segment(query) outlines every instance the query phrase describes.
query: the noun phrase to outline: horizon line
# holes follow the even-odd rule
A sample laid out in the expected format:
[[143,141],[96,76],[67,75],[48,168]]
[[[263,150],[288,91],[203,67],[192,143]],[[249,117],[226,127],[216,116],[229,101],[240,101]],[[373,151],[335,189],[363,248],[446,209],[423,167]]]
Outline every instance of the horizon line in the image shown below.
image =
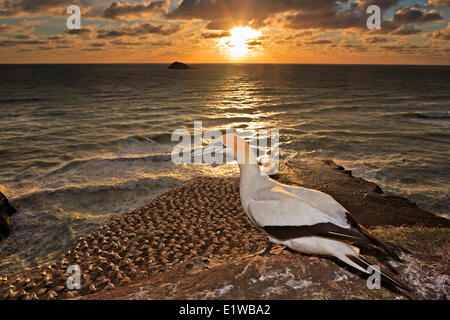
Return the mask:
[[[406,64],[372,63],[310,63],[288,62],[182,62],[187,64],[198,65],[226,65],[224,64],[233,65],[333,65],[337,66],[339,65],[346,66],[344,65],[363,66],[424,66],[449,67],[450,63],[448,64]],[[174,62],[180,62],[182,61],[174,61],[172,62],[40,62],[30,63],[26,62],[14,63],[6,63],[0,62],[0,65],[140,65],[145,64],[152,65],[150,64],[166,65],[170,64]]]

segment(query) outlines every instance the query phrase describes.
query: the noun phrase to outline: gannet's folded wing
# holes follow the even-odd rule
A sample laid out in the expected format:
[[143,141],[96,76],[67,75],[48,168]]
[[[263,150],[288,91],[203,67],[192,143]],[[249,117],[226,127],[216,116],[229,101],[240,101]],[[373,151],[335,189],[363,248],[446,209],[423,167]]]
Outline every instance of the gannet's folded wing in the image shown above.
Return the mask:
[[346,219],[346,215],[347,211],[344,207],[331,196],[327,194],[320,191],[306,188],[298,186],[292,186],[280,184],[283,189],[292,194],[306,200],[309,204],[317,208],[326,214],[332,217],[341,223],[350,222]]
[[352,228],[347,224],[340,224],[328,215],[302,201],[294,200],[250,200],[248,207],[251,216],[255,223],[266,231],[271,236],[280,240],[286,240],[305,237],[317,236],[340,240],[348,241],[352,243],[362,243],[369,244],[370,242],[364,234]]
[[351,227],[348,225],[342,225],[334,219],[317,208],[312,206],[307,202],[293,197],[292,199],[266,200],[259,200],[249,199],[248,206],[249,210],[257,225],[262,226],[271,226],[275,225],[282,226],[292,226],[313,225],[319,223],[325,223],[329,222],[346,227]]

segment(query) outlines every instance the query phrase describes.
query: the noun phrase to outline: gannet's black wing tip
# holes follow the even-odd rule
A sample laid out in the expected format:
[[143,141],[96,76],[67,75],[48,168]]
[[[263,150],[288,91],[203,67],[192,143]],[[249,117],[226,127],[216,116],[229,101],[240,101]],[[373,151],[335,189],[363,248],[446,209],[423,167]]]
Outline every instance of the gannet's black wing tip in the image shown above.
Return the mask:
[[315,236],[327,238],[335,240],[346,241],[355,244],[360,244],[373,245],[366,236],[359,231],[354,229],[340,227],[330,222],[325,223],[320,223],[312,225],[306,225],[296,226],[292,225],[274,226],[266,226],[262,227],[269,235],[283,241],[298,238]]
[[[411,288],[391,273],[385,270],[380,268],[381,284],[385,286],[389,286],[395,289],[406,296],[408,299],[415,300],[419,299],[413,292]],[[346,257],[359,266],[365,270],[368,270],[368,267],[373,265],[358,254],[358,256],[350,255],[346,255]]]
[[381,248],[392,257],[395,261],[401,262],[402,260],[396,252],[403,252],[409,255],[411,252],[404,248],[400,246],[381,239],[373,234],[368,230],[362,226],[352,217],[350,213],[346,212],[347,221],[352,227],[356,229],[364,235],[372,244]]

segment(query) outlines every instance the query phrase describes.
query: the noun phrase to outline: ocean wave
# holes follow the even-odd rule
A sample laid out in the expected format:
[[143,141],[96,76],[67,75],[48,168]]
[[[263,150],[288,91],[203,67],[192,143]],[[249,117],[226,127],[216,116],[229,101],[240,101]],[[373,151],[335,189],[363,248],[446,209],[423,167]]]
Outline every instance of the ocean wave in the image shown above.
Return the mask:
[[440,127],[448,127],[450,124],[448,120],[450,119],[450,112],[416,112],[414,113],[407,113],[399,114],[402,116],[408,118],[412,121],[418,123]]
[[415,113],[414,115],[420,118],[433,119],[450,119],[450,112],[425,112],[423,113]]
[[7,99],[0,99],[0,104],[7,104],[16,103],[33,102],[41,102],[47,100],[43,98],[9,98]]
[[54,209],[58,211],[83,213],[96,215],[97,214],[125,212],[133,210],[155,197],[184,182],[177,178],[169,176],[159,176],[154,178],[141,178],[134,180],[124,181],[116,184],[90,185],[80,187],[67,185],[59,188],[49,189],[38,189],[15,198],[10,199],[12,204],[20,211],[22,210],[35,212],[44,210],[48,211]]
[[399,116],[408,118],[421,119],[450,119],[450,112],[440,111],[424,111],[420,112],[413,112],[397,113],[393,113],[395,114],[390,113],[383,115],[386,117]]
[[162,132],[164,133],[158,133],[152,134],[145,136],[135,136],[136,139],[147,142],[155,142],[163,144],[170,144],[174,142],[172,140],[171,142],[172,133],[166,132]]
[[321,113],[321,112],[340,111],[350,111],[362,109],[366,109],[368,107],[365,105],[339,105],[337,106],[325,106],[313,109],[312,112],[317,112]]
[[71,161],[63,166],[49,172],[47,176],[66,172],[81,166],[84,167],[103,167],[112,166],[116,163],[122,163],[130,166],[134,162],[149,162],[154,163],[171,162],[171,154],[150,154],[152,155],[138,156],[129,156],[110,158],[99,158],[81,159]]

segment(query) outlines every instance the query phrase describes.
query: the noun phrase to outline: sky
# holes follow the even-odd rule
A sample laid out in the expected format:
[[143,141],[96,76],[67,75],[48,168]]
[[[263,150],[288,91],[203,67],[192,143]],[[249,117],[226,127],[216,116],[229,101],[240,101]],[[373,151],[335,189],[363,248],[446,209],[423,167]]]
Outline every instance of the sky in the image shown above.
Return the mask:
[[[303,63],[346,64],[439,64],[450,65],[450,0],[238,0],[153,0],[145,1],[79,0],[0,0],[0,63],[169,63],[175,61],[191,63]],[[81,29],[68,29],[66,22],[70,15],[65,12],[70,5],[78,5],[81,10]],[[365,12],[370,5],[377,5],[381,10],[381,29],[368,29],[366,22],[372,14]]]

